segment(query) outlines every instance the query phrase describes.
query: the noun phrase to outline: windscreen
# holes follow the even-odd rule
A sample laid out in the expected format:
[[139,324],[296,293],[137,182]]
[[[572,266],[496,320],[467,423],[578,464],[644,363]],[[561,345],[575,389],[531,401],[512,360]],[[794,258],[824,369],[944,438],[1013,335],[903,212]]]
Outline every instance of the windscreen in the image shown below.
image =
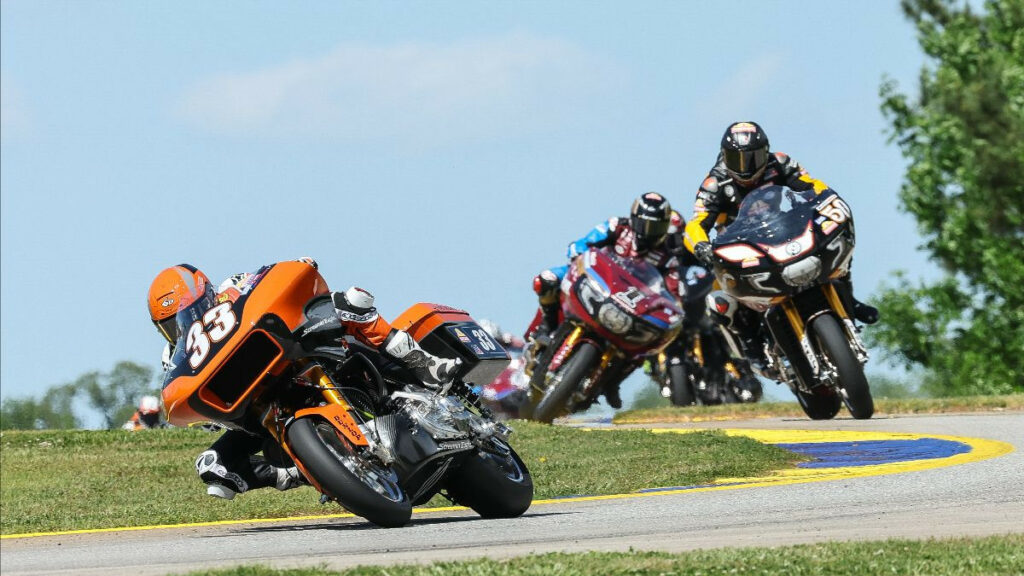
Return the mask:
[[626,258],[607,250],[602,253],[621,267],[628,271],[633,276],[644,284],[653,292],[671,300],[672,296],[667,291],[665,287],[662,275],[653,265],[643,260]]
[[771,185],[759,188],[748,193],[739,206],[736,218],[715,241],[726,243],[740,239],[751,240],[756,237],[766,240],[776,240],[780,238],[790,238],[805,232],[807,220],[813,216],[817,197],[814,190],[796,191],[784,186]]

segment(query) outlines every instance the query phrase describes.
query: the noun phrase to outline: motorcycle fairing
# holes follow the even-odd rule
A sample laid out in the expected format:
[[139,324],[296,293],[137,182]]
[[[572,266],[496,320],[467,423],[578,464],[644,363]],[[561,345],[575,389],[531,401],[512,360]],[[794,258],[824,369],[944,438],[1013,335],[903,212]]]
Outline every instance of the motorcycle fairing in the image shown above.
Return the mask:
[[[172,367],[164,375],[163,394],[169,422],[181,426],[194,422],[213,420],[238,424],[255,390],[286,367],[285,355],[294,343],[284,336],[304,322],[303,306],[313,297],[328,292],[327,284],[314,267],[298,262],[281,262],[261,269],[250,279],[233,302],[228,298],[201,299],[176,314],[182,333],[172,357]],[[234,378],[231,371],[237,371],[240,378]]]
[[[837,195],[815,196],[813,191],[796,192],[784,186],[770,185],[751,191],[741,204],[736,221],[714,239],[713,246],[719,261],[715,272],[723,289],[749,306],[762,310],[771,305],[776,305],[817,282],[825,282],[843,276],[848,270],[854,246],[853,219]],[[757,213],[752,207],[770,205]],[[846,212],[837,207],[841,204]]]
[[[661,275],[655,267],[645,261],[624,258],[605,248],[593,248],[577,259],[575,267],[566,278],[573,285],[563,302],[563,311],[567,317],[577,318],[602,337],[619,344],[632,354],[641,349],[645,354],[652,342],[662,339],[667,343],[666,335],[678,329],[682,321],[682,313],[676,300],[665,288]],[[612,330],[616,327],[610,323],[623,315],[630,315],[632,322],[618,333]],[[608,306],[616,307],[619,312],[615,313]],[[612,293],[612,284],[618,291]]]

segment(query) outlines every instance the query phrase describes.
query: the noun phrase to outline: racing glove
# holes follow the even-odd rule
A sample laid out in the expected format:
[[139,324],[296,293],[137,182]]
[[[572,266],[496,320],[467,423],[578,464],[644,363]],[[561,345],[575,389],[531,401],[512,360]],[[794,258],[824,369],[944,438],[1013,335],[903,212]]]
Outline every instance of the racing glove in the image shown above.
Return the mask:
[[704,265],[710,269],[713,268],[714,258],[711,243],[704,241],[697,243],[694,247],[693,253],[698,260]]

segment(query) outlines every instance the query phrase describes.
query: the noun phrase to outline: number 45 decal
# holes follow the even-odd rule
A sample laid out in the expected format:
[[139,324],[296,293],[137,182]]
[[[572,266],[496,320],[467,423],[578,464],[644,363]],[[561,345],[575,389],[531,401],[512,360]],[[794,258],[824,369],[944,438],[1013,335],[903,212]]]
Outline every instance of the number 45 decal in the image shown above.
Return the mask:
[[196,321],[189,328],[186,339],[186,351],[189,355],[189,364],[194,369],[198,368],[206,359],[211,349],[211,343],[219,342],[228,336],[237,324],[237,318],[231,308],[231,302],[225,302],[209,310],[203,315],[202,322]]

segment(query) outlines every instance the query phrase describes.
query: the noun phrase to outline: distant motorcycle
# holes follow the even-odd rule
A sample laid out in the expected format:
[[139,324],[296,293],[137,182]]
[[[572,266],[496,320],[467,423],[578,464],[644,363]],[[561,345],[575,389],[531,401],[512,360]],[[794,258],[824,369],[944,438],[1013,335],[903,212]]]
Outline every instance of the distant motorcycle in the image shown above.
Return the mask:
[[483,403],[493,414],[497,419],[509,419],[518,418],[522,407],[528,403],[529,377],[525,372],[526,360],[523,355],[525,343],[522,339],[508,333],[496,332],[489,329],[489,324],[482,320],[481,324],[495,340],[502,344],[511,357],[509,364],[494,380],[484,386],[473,388]]
[[679,337],[648,363],[649,374],[660,387],[663,396],[669,398],[673,405],[684,406],[696,404],[711,405],[727,403],[751,403],[759,401],[763,393],[761,383],[749,370],[739,345],[728,331],[710,315],[707,309],[706,298],[713,288],[714,277],[702,266],[690,266],[683,273],[684,298],[684,325]]
[[584,410],[594,403],[607,386],[620,384],[647,356],[657,353],[675,338],[682,326],[682,312],[673,296],[666,290],[661,274],[649,263],[620,256],[605,248],[591,248],[574,260],[564,281],[570,288],[562,300],[562,312],[565,320],[554,333],[549,344],[540,352],[535,365],[528,365],[527,370],[531,375],[530,403],[522,412],[538,421],[549,423],[558,416]]
[[715,257],[714,272],[722,289],[748,307],[760,313],[767,330],[764,347],[767,363],[761,371],[766,377],[786,383],[792,389],[805,413],[812,419],[831,419],[843,403],[856,419],[870,418],[875,408],[863,367],[869,357],[851,317],[852,304],[843,301],[833,281],[848,274],[855,242],[852,213],[848,205],[834,192],[795,191],[784,186],[768,185],[750,192],[739,206],[736,218],[712,243]]

